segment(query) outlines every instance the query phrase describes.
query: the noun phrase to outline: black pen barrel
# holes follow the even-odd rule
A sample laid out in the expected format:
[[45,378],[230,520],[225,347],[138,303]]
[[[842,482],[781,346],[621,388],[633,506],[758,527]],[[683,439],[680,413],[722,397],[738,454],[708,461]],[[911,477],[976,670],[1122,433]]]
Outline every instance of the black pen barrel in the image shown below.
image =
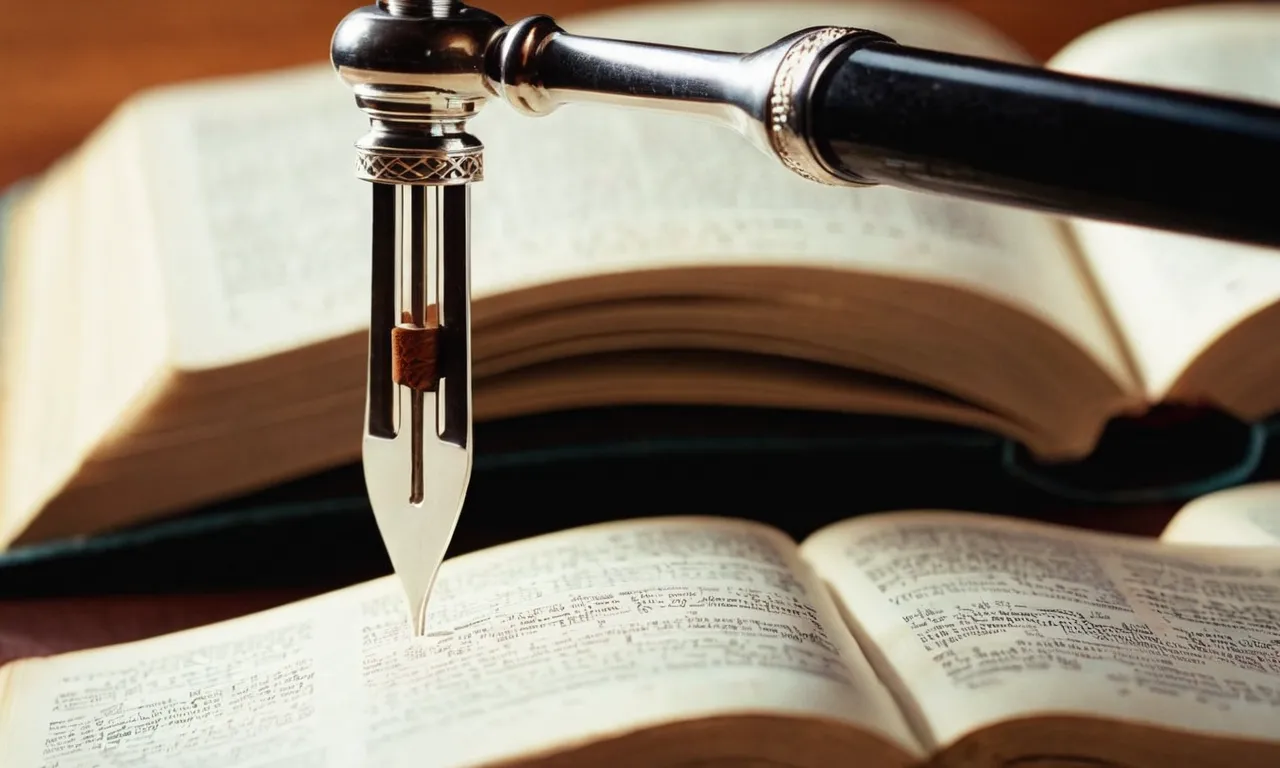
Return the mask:
[[1271,246],[1280,244],[1280,109],[1259,103],[1068,74],[1042,68],[910,47],[886,41],[856,41],[836,52],[814,84],[809,119],[810,138],[820,156],[839,174],[888,185],[1070,215]]

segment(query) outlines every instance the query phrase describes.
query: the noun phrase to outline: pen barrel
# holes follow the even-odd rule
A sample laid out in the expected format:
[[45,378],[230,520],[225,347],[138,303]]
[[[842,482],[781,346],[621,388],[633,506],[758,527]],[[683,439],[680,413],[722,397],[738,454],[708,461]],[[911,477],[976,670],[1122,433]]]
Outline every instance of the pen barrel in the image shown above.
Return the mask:
[[1280,110],[1260,104],[1128,83],[1115,82],[875,40],[856,39],[832,52],[811,91],[808,120],[811,148],[830,171],[844,178],[1070,215],[1271,246],[1280,246],[1280,213],[1274,186],[1280,178]]

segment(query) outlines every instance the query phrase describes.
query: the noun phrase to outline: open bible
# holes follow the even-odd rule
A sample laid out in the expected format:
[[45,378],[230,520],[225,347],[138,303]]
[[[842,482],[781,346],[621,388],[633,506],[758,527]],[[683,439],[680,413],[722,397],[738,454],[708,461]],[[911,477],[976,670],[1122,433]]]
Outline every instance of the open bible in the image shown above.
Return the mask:
[[[486,146],[486,179],[474,187],[473,299],[475,417],[481,420],[630,404],[764,407],[890,415],[962,425],[1005,436],[1050,462],[1087,456],[1109,420],[1163,403],[1207,404],[1249,421],[1279,406],[1280,258],[1263,250],[881,188],[833,189],[800,180],[724,129],[684,117],[571,105],[537,120],[494,103],[470,123]],[[13,193],[4,231],[0,428],[0,546],[97,532],[354,461],[359,457],[367,350],[369,189],[354,176],[352,143],[367,129],[366,119],[327,65],[155,89],[128,101],[78,150]],[[1279,95],[1280,6],[1261,4],[1181,8],[1120,21],[1080,38],[1049,63],[1053,67],[1264,99]],[[921,46],[1027,62],[1018,47],[974,18],[948,7],[898,2],[641,5],[560,21],[577,33],[749,51],[803,26],[861,25]]]
[[681,515],[596,524],[515,542],[446,560],[429,613],[427,638],[410,637],[403,599],[389,577],[230,621],[122,645],[14,662],[0,669],[0,762],[8,768],[70,768],[111,765],[328,766],[687,766],[691,765],[858,766],[1275,766],[1280,755],[1280,546],[1174,543],[979,514],[926,510],[876,514],[835,523],[797,544],[770,527],[725,517]]

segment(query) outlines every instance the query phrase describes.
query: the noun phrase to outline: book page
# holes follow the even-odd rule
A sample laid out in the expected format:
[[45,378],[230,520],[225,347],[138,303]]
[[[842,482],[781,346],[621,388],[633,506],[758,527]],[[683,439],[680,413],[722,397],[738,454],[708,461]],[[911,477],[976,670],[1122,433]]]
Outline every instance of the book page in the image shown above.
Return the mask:
[[391,577],[212,627],[115,647],[20,663],[9,683],[9,717],[0,727],[6,768],[81,768],[166,763],[180,753],[184,768],[244,766],[420,766],[425,753],[433,766],[470,764],[551,750],[646,726],[718,714],[763,713],[843,721],[916,751],[890,699],[843,628],[828,594],[796,558],[794,544],[774,530],[739,522],[679,518],[604,525],[546,536],[445,561],[427,618],[428,637],[412,639],[400,586]]
[[[19,199],[11,200],[7,223],[3,304],[4,364],[0,371],[4,397],[0,404],[0,420],[5,426],[0,438],[0,541],[6,541],[26,522],[31,510],[40,503],[49,488],[72,474],[85,449],[73,422],[74,409],[65,406],[74,399],[75,375],[49,376],[46,371],[61,371],[78,363],[75,344],[67,351],[62,339],[73,338],[79,317],[63,305],[75,294],[73,259],[77,249],[76,229],[65,224],[82,211],[75,181],[83,156],[74,153],[54,164],[44,176],[23,190]],[[54,357],[59,353],[72,359],[54,368]],[[18,258],[18,253],[39,254],[41,258]]]
[[924,512],[877,515],[833,525],[804,543],[802,552],[834,589],[854,621],[921,712],[939,743],[948,744],[969,731],[1010,718],[1060,714],[1152,723],[1194,731],[1275,738],[1280,713],[1280,550],[1171,548],[1149,539],[1129,538],[987,515]]
[[163,289],[159,281],[127,114],[117,111],[84,143],[15,195],[1,246],[6,263],[1,297],[4,359],[0,446],[0,542],[9,542],[54,490],[76,473],[88,453],[119,424],[122,413],[146,394],[150,383],[163,366],[167,350]]
[[[524,118],[503,102],[492,102],[468,126],[485,144],[485,179],[472,187],[472,275],[477,324],[483,324],[487,297],[577,277],[686,266],[771,264],[873,271],[949,282],[992,295],[1061,327],[1124,379],[1124,365],[1057,224],[1041,215],[890,189],[840,189],[809,183],[728,129],[695,118],[600,106],[567,105],[548,117]],[[368,122],[345,85],[325,66],[289,73],[189,86],[151,95],[156,167],[150,168],[169,247],[179,365],[216,365],[363,328],[368,318],[369,185],[354,178],[355,143]],[[969,17],[930,4],[822,3],[782,4],[673,4],[559,20],[571,32],[729,50],[754,50],[807,25],[846,23],[871,27],[908,42],[1020,60],[1021,51]]]
[[[1274,250],[1110,223],[1076,220],[1072,225],[1087,260],[1126,337],[1153,400],[1164,396],[1184,368],[1223,332],[1252,313],[1280,299],[1280,262]],[[1121,21],[1082,37],[1049,62],[1049,67],[1077,73],[1180,88],[1280,104],[1280,5],[1265,3],[1227,4],[1161,10]]]
[[135,105],[139,132],[149,152],[141,160],[148,187],[169,301],[169,321],[173,336],[171,363],[180,368],[214,366],[276,353],[366,328],[369,290],[370,188],[355,177],[354,143],[367,129],[368,121],[329,67],[314,67],[161,88],[142,95]]
[[1173,516],[1159,538],[1166,543],[1249,546],[1280,546],[1280,482],[1261,482],[1207,494],[1188,503]]

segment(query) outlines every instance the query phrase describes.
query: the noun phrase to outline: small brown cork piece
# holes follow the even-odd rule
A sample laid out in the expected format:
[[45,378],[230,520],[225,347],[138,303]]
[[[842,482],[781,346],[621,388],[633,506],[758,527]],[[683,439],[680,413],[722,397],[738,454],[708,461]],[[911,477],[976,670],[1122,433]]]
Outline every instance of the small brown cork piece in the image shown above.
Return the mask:
[[412,326],[410,313],[402,313],[402,324],[392,329],[392,380],[413,390],[426,392],[435,390],[437,382],[437,341],[436,310],[433,304],[428,310],[428,327]]

